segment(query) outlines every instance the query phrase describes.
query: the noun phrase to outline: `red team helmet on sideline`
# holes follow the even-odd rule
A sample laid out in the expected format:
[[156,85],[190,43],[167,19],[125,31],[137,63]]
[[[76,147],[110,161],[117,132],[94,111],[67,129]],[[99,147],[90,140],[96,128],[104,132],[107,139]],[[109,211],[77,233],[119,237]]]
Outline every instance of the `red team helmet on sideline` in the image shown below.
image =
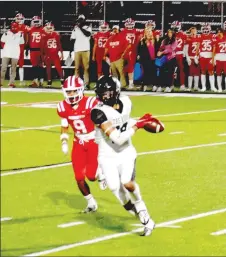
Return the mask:
[[171,28],[174,29],[181,30],[182,25],[181,22],[180,23],[177,19],[175,22],[174,20],[171,24]]
[[201,29],[201,33],[204,34],[210,34],[211,30],[211,26],[207,23],[203,25],[202,25]]
[[135,26],[135,21],[131,18],[127,18],[124,25],[125,27],[125,28],[129,29],[133,29]]
[[40,27],[42,25],[42,21],[40,17],[39,16],[35,16],[32,18],[31,25],[33,27]]
[[45,32],[50,33],[52,33],[55,29],[54,24],[52,22],[48,22],[46,23],[44,28]]
[[10,26],[10,30],[14,33],[17,33],[18,31],[18,23],[14,22],[12,22]]
[[99,26],[99,31],[101,32],[105,32],[109,31],[109,24],[106,22],[101,22]]
[[[84,89],[84,83],[82,79],[81,78],[74,75],[75,76],[69,76],[64,82],[62,87],[63,93],[67,103],[71,104],[75,104],[79,102],[83,98],[84,94],[83,95]],[[76,91],[73,96],[70,95],[69,97],[68,92],[69,91]]]
[[145,24],[145,28],[151,28],[153,31],[155,29],[156,25],[155,21],[151,20],[148,20]]
[[22,13],[18,13],[15,17],[15,22],[19,24],[24,24],[25,18],[23,14]]

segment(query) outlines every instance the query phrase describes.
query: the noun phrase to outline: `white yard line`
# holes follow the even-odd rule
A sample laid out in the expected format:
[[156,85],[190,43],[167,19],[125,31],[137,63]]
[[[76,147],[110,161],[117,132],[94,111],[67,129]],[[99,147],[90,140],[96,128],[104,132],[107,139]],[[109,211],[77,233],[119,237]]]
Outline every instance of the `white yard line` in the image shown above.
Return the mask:
[[82,221],[78,221],[76,222],[72,222],[58,225],[57,227],[61,228],[65,228],[79,225],[85,224],[87,222]]
[[[217,143],[202,144],[198,145],[188,146],[176,148],[171,148],[167,149],[157,150],[147,152],[143,152],[136,154],[139,156],[144,155],[155,154],[171,152],[178,151],[187,150],[191,149],[208,147],[217,146],[226,145],[226,142],[215,142]],[[67,166],[72,164],[70,163],[65,163],[61,164],[56,164],[49,166],[45,166],[34,168],[25,169],[17,171],[14,171],[4,172],[0,174],[1,178],[3,176],[8,176],[12,175],[26,173],[41,170],[51,169],[54,168],[62,167]]]
[[1,222],[6,221],[12,220],[12,218],[10,217],[6,217],[4,218],[0,218],[0,220]]
[[[174,228],[181,228],[181,226],[175,225],[170,225],[160,226],[160,225],[156,227],[161,227]],[[131,226],[139,227],[143,227],[143,225],[141,224],[131,224]]]
[[171,132],[168,134],[174,135],[178,134],[182,134],[186,132],[183,131],[174,131],[176,132]]
[[[110,240],[114,238],[117,238],[130,235],[135,233],[142,232],[144,228],[139,228],[129,232],[125,232],[113,234],[93,239],[67,245],[63,245],[52,249],[34,253],[23,255],[26,256],[39,256],[62,251],[74,248],[81,246],[94,244],[100,242]],[[226,208],[224,209],[216,210],[203,213],[190,216],[173,220],[170,221],[157,224],[156,227],[160,227],[168,225],[173,225],[182,222],[205,217],[216,214],[226,212]]]
[[50,104],[59,103],[59,101],[47,101],[43,102],[37,102],[23,103],[8,104],[4,104],[4,107],[17,107],[24,106],[28,106],[28,107],[34,104]]
[[226,136],[226,133],[221,133],[223,134],[219,134],[219,136]]
[[210,234],[216,236],[226,234],[226,229],[224,229],[219,231],[213,232]]
[[[226,111],[226,109],[217,109],[215,110],[197,111],[190,112],[178,113],[164,114],[154,115],[152,116],[159,117],[168,117],[188,115],[197,114],[208,113],[219,112]],[[2,130],[1,133],[13,132],[22,131],[31,130],[35,130],[49,128],[55,127],[59,127],[62,125],[56,124],[54,125],[47,126],[35,127],[29,127],[13,129],[6,130]],[[136,117],[133,119],[137,119],[140,117]]]

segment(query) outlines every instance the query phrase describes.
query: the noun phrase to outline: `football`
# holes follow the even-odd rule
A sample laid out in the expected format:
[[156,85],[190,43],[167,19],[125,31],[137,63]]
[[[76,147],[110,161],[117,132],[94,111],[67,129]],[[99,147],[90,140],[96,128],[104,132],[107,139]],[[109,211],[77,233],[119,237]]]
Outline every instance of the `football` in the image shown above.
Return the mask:
[[163,131],[164,131],[164,124],[157,119],[154,118],[144,126],[144,128],[147,132],[154,133],[159,133]]

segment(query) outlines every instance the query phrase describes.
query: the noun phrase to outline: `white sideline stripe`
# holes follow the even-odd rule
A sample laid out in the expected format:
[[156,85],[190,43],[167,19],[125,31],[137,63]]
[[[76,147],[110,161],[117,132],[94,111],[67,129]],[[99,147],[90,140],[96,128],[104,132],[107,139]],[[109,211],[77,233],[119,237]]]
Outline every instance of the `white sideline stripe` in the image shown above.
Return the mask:
[[171,132],[168,134],[174,135],[179,134],[183,134],[185,132],[183,131],[174,131],[176,132]]
[[226,136],[226,133],[221,133],[223,134],[219,134],[219,136]]
[[[181,228],[181,226],[175,225],[170,225],[160,226],[160,225],[157,227],[161,227],[174,228]],[[131,224],[132,226],[139,227],[143,227],[143,225],[141,224]]]
[[[137,154],[138,156],[152,154],[156,154],[170,152],[185,150],[193,149],[198,148],[209,147],[213,146],[226,145],[226,142],[218,142],[216,143],[202,144],[198,145],[182,147],[177,148],[173,148],[158,150],[146,152],[142,152]],[[57,164],[50,166],[46,166],[34,168],[31,168],[18,171],[13,171],[5,172],[1,173],[1,176],[5,176],[17,174],[26,173],[35,171],[40,170],[50,169],[58,167],[62,167],[66,166],[71,165],[71,161],[70,163],[58,164]]]
[[216,236],[226,234],[226,229],[224,229],[219,231],[213,232],[210,234]]
[[72,222],[58,225],[57,227],[61,228],[65,228],[73,226],[81,225],[87,223],[83,221],[79,221],[77,222]]
[[3,221],[13,220],[12,219],[11,217],[10,217],[6,217],[4,218],[0,218],[1,223]]
[[[180,116],[194,114],[199,114],[206,113],[217,112],[226,111],[226,109],[218,109],[214,110],[198,111],[191,112],[179,113],[166,114],[154,115],[152,116],[159,117],[163,117]],[[34,127],[22,128],[6,130],[2,130],[1,133],[10,132],[22,131],[29,130],[42,129],[54,127],[58,127],[62,126],[57,124],[55,125],[46,126],[38,127]],[[140,117],[136,117],[133,119],[137,119]]]
[[[93,244],[104,241],[125,236],[130,235],[134,233],[142,232],[144,228],[139,228],[129,232],[125,232],[113,234],[93,239],[75,243],[58,247],[52,249],[34,253],[24,255],[24,257],[27,256],[40,256],[46,254],[54,253],[65,250],[70,249],[81,246]],[[160,227],[168,225],[173,225],[182,222],[186,221],[200,218],[220,213],[226,212],[226,208],[224,209],[216,210],[204,213],[202,213],[186,217],[157,224],[156,227]]]

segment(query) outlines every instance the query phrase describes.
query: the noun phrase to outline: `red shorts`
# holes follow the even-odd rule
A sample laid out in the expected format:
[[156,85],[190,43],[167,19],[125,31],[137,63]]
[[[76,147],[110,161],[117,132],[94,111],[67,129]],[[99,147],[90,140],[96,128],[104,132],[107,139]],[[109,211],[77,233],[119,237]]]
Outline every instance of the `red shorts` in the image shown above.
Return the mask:
[[131,51],[127,53],[124,57],[124,58],[128,63],[125,68],[125,72],[132,73],[134,72],[134,68],[136,61],[136,51]]
[[211,62],[212,60],[212,58],[205,58],[201,57],[199,61],[200,63],[201,73],[206,74],[207,70],[209,73],[212,73],[214,69],[213,63]]
[[191,65],[189,67],[189,76],[200,76],[200,66],[196,64],[195,63],[193,59],[191,59]]
[[38,66],[42,67],[41,52],[39,51],[30,51],[30,60],[33,67],[37,67]]
[[21,49],[19,58],[18,63],[19,67],[22,68],[24,64],[24,45]]
[[220,76],[222,72],[226,75],[226,61],[218,61],[217,59],[216,64],[216,72],[217,76]]
[[94,140],[88,142],[84,142],[84,144],[80,144],[79,141],[74,141],[73,146],[71,157],[72,159],[72,164],[74,172],[75,178],[78,181],[84,180],[87,177],[89,180],[94,181],[96,177],[96,173],[98,166],[98,160],[97,162],[98,154],[98,146],[94,141]]
[[104,55],[104,51],[98,52],[97,50],[96,55],[97,69],[98,74],[101,74],[102,72],[102,63]]
[[54,65],[56,68],[60,67],[61,69],[61,63],[60,59],[58,55],[48,55],[50,56],[45,56],[44,58],[46,66],[50,66]]

